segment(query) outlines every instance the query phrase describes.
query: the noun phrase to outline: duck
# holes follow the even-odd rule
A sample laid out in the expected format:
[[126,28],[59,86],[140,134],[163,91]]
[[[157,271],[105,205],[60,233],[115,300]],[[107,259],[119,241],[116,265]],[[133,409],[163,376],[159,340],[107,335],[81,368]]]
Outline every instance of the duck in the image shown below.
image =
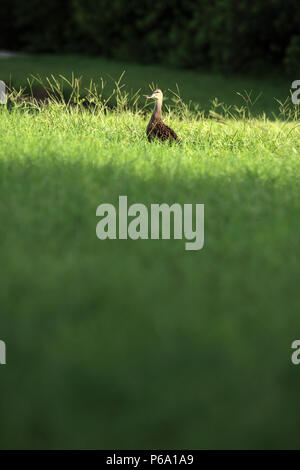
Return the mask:
[[151,142],[156,138],[162,141],[166,141],[167,140],[171,143],[175,141],[179,141],[178,137],[174,130],[167,126],[162,120],[162,112],[163,94],[160,89],[156,89],[149,95],[144,95],[148,99],[155,99],[155,105],[149,122],[146,129],[146,134],[149,142]]

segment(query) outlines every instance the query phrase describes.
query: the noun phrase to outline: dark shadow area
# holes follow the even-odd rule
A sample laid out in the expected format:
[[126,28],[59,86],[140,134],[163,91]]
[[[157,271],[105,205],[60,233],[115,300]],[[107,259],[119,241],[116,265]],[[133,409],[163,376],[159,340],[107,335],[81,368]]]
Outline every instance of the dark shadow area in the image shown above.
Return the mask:
[[[1,372],[0,404],[1,424],[0,439],[2,448],[258,448],[294,448],[298,446],[297,420],[299,376],[297,368],[290,363],[290,344],[298,330],[299,316],[298,262],[300,233],[298,186],[288,176],[284,183],[275,177],[265,180],[257,173],[246,170],[227,175],[185,177],[179,169],[171,175],[159,170],[145,180],[137,174],[133,165],[97,165],[79,161],[71,163],[54,155],[51,161],[11,160],[0,163],[1,209],[1,336],[6,339],[8,364]],[[117,203],[119,194],[127,194],[129,203],[140,202],[148,206],[154,202],[205,203],[205,248],[197,252],[185,252],[183,240],[115,240],[101,241],[96,238],[96,207],[103,202]]]

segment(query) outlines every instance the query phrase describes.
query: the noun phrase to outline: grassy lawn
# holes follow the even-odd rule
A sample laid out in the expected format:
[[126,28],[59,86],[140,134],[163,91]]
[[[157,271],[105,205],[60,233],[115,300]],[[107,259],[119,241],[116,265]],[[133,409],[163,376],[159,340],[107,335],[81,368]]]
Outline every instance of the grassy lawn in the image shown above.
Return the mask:
[[[91,79],[98,81],[101,76],[107,83],[105,92],[108,97],[114,86],[114,80],[118,79],[125,69],[124,82],[128,91],[135,91],[141,88],[143,93],[149,92],[149,84],[153,83],[164,91],[169,89],[176,90],[176,83],[179,87],[181,96],[185,102],[191,101],[202,109],[208,111],[211,107],[211,101],[217,97],[219,101],[229,105],[241,106],[245,102],[235,93],[253,90],[253,98],[262,93],[256,104],[252,109],[254,116],[265,112],[270,118],[273,112],[278,113],[278,104],[274,98],[283,100],[290,96],[290,85],[292,81],[285,78],[276,77],[262,78],[227,76],[205,71],[185,71],[157,66],[148,66],[107,60],[102,58],[92,58],[80,56],[54,56],[35,55],[31,56],[23,56],[5,59],[0,59],[0,79],[16,87],[27,85],[26,79],[32,75],[44,78],[53,74],[57,77],[61,74],[70,79],[73,73],[78,77],[82,77],[82,88],[87,87]],[[169,92],[167,104],[170,104],[171,96]]]
[[[175,112],[165,117],[182,139],[182,145],[148,144],[145,134],[146,118],[139,114],[80,110],[51,105],[37,111],[0,109],[0,251],[1,319],[0,338],[7,343],[7,365],[1,367],[0,408],[0,448],[298,448],[299,393],[300,383],[299,369],[290,362],[292,340],[299,338],[300,168],[300,128],[294,123],[257,119],[230,121],[225,125],[205,119],[179,118]],[[121,194],[128,195],[128,203],[205,203],[205,247],[199,251],[184,251],[184,240],[99,240],[96,236],[96,207],[107,201],[116,205]],[[139,87],[159,78],[161,88],[171,86],[169,78],[182,83],[184,95],[206,103],[210,94],[226,98],[235,87],[233,82],[214,81],[191,72],[178,72],[150,67],[131,66],[128,70],[128,84]],[[21,70],[35,73],[46,59],[18,59],[0,61],[22,81]],[[100,71],[83,67],[92,59],[81,59],[78,70],[96,76]],[[105,71],[117,73],[121,65],[100,61]],[[67,73],[60,58],[53,73]],[[144,75],[139,86],[135,71]],[[269,83],[268,98],[275,92]],[[207,83],[209,93],[199,85]]]

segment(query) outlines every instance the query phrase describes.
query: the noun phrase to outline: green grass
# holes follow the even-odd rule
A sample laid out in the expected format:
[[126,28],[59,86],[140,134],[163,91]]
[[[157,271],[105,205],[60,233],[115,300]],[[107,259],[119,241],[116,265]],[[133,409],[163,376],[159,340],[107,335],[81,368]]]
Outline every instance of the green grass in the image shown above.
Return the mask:
[[[0,260],[1,309],[0,338],[7,343],[7,365],[0,367],[0,448],[176,448],[300,448],[298,435],[300,368],[291,364],[291,342],[299,337],[299,277],[300,225],[299,221],[300,129],[295,122],[269,121],[265,119],[228,120],[226,125],[174,111],[164,117],[182,139],[182,145],[148,144],[145,134],[146,119],[141,113],[89,110],[54,104],[31,110],[16,106],[0,109]],[[128,203],[205,203],[205,247],[197,252],[185,251],[185,240],[99,240],[96,236],[96,207],[105,201],[117,205],[119,195],[128,195]]]
[[[142,117],[130,114],[92,115],[86,111],[68,113],[53,106],[35,114],[3,110],[0,117],[1,257],[1,336],[8,344],[8,365],[1,368],[1,447],[42,448],[167,448],[298,447],[297,424],[299,370],[290,363],[290,343],[299,336],[299,242],[300,238],[298,181],[300,173],[299,147],[299,128],[275,123],[252,121],[224,126],[206,121],[179,121],[173,117],[172,124],[185,143],[180,147],[146,143],[144,132],[146,123]],[[103,202],[117,203],[119,194],[127,194],[130,202],[204,203],[206,212],[205,248],[198,252],[185,252],[184,241],[101,241],[96,238],[96,207]]]
[[[175,90],[178,84],[181,96],[185,102],[191,101],[202,109],[208,111],[211,107],[211,102],[215,97],[226,105],[237,106],[244,105],[244,101],[235,93],[253,90],[253,98],[263,93],[252,110],[252,114],[258,115],[264,112],[271,118],[273,112],[278,113],[278,104],[274,98],[284,101],[290,94],[290,84],[295,77],[288,78],[272,77],[259,78],[235,76],[227,76],[205,71],[185,71],[157,66],[142,66],[137,64],[112,61],[101,58],[93,58],[81,56],[31,55],[4,59],[0,59],[1,72],[0,79],[15,87],[26,86],[28,77],[39,76],[43,79],[52,74],[56,76],[63,75],[70,79],[73,73],[78,77],[82,76],[82,88],[88,87],[91,78],[98,83],[101,76],[107,83],[105,93],[108,98],[114,86],[114,80],[118,79],[124,70],[126,70],[125,78],[126,88],[129,92],[141,89],[143,94],[149,92],[149,84],[153,83],[165,92],[169,89]],[[171,94],[167,93],[168,100],[165,104],[171,104]]]

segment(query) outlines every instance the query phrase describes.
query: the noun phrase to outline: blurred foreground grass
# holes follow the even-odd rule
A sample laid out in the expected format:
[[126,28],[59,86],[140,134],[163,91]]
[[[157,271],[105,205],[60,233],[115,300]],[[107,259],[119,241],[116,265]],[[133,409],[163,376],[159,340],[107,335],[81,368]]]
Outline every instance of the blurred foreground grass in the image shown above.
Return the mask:
[[[205,120],[180,120],[171,114],[166,118],[183,140],[182,147],[147,143],[145,135],[146,120],[140,115],[129,113],[96,113],[52,105],[35,112],[17,109],[0,111],[0,205],[1,309],[0,338],[7,342],[7,364],[0,369],[0,448],[136,448],[299,448],[298,430],[300,370],[290,362],[291,342],[299,337],[299,279],[300,225],[299,221],[300,131],[296,124],[254,120],[231,122],[224,125]],[[205,248],[198,252],[185,252],[184,240],[136,241],[101,241],[96,238],[96,207],[103,202],[117,203],[120,194],[128,195],[128,203],[205,203]]]

